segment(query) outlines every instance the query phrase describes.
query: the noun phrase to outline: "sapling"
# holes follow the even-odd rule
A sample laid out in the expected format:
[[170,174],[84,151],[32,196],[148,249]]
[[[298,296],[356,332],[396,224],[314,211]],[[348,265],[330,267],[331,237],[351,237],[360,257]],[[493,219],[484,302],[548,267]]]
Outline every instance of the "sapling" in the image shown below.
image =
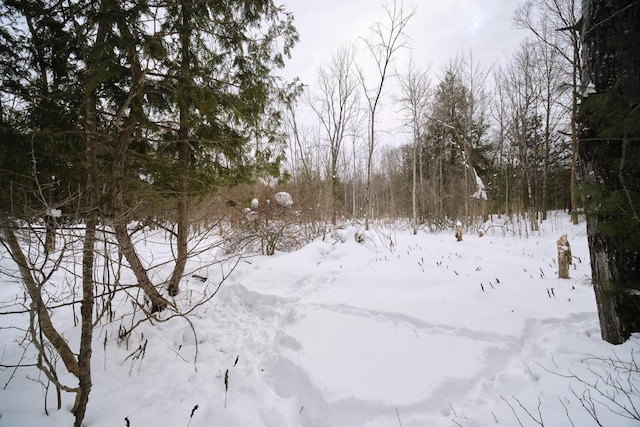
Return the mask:
[[224,407],[226,410],[227,402],[228,383],[228,368],[225,373],[224,380],[225,388],[225,392]]
[[187,427],[189,427],[193,418],[193,417],[195,413],[199,408],[199,405],[196,404],[193,408],[191,412],[189,421],[187,425]]
[[104,337],[104,341],[103,345],[104,351],[104,364],[103,369],[106,370],[106,361],[107,359],[106,355],[107,345],[108,335],[106,331],[105,330]]
[[399,413],[397,406],[395,409],[397,417],[400,427],[402,427],[402,424]]

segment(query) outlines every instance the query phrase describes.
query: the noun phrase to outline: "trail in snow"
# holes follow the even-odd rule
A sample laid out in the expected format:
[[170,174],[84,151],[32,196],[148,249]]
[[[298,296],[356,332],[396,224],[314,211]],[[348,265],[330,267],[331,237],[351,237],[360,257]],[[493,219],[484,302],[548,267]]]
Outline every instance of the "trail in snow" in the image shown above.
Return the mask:
[[[531,345],[530,339],[538,336],[542,330],[586,320],[593,326],[594,311],[584,312],[570,297],[592,301],[591,289],[579,289],[553,278],[553,272],[527,271],[528,265],[508,265],[509,251],[497,249],[503,256],[488,261],[494,254],[478,252],[479,241],[468,244],[471,248],[445,241],[448,236],[440,236],[439,248],[426,250],[409,242],[396,242],[394,248],[370,247],[350,243],[340,246],[319,243],[321,258],[297,284],[315,282],[314,292],[292,301],[295,321],[284,327],[280,333],[290,338],[283,341],[296,344],[276,355],[272,367],[284,380],[272,381],[279,396],[297,401],[302,411],[307,411],[309,425],[389,425],[399,409],[408,420],[425,421],[428,414],[441,422],[455,415],[451,405],[464,403],[501,373],[513,358],[542,357],[548,351],[540,345]],[[511,257],[515,259],[537,257],[539,242],[528,242],[532,246]],[[537,310],[536,303],[560,305],[554,310],[560,317],[548,319],[549,310]],[[531,381],[530,374],[522,374],[522,366],[514,366],[522,387]],[[341,272],[327,287],[324,265],[327,270]],[[441,274],[425,274],[423,266],[430,264]],[[359,262],[358,252],[370,252],[366,263]],[[531,301],[531,285],[539,287],[538,297]],[[550,302],[545,286],[554,288],[555,299]],[[291,372],[296,372],[301,381],[288,381]],[[554,267],[534,258],[548,270]],[[405,254],[416,256],[414,265]],[[546,252],[549,262],[554,252]],[[481,243],[492,244],[490,237]],[[478,285],[484,281],[485,291]],[[253,281],[257,290],[260,281]]]
[[[571,392],[583,390],[552,372],[590,373],[583,361],[588,355],[609,356],[612,349],[600,339],[590,274],[584,227],[548,221],[540,234],[524,238],[507,235],[466,236],[458,243],[450,233],[412,235],[406,230],[391,227],[370,233],[364,245],[354,242],[352,230],[343,230],[292,253],[242,259],[213,299],[189,317],[137,328],[128,343],[116,343],[118,326],[131,321],[127,317],[97,328],[94,352],[94,383],[86,424],[101,427],[124,425],[125,416],[133,426],[266,426],[439,426],[518,425],[517,416],[527,425],[535,425],[517,402],[536,413],[539,403],[546,425],[590,425],[594,423]],[[39,375],[33,370],[18,375],[0,395],[0,426],[70,426],[71,415],[63,409],[44,417],[39,385],[25,378]],[[185,307],[216,289],[221,267],[210,264],[204,252],[187,267],[208,279],[206,283],[191,278],[177,302]],[[576,259],[569,280],[557,279],[555,242],[561,233],[567,233]],[[0,329],[5,361],[17,356],[15,333]],[[622,356],[640,347],[636,337],[616,350]],[[140,361],[127,357],[146,340],[148,344],[146,354]],[[603,413],[603,419],[626,425],[619,417]],[[153,241],[149,238],[147,251],[156,254]],[[6,383],[9,372],[3,370],[1,379]],[[72,324],[61,312],[59,320]],[[101,347],[106,333],[107,349]],[[72,402],[66,397],[66,410]]]

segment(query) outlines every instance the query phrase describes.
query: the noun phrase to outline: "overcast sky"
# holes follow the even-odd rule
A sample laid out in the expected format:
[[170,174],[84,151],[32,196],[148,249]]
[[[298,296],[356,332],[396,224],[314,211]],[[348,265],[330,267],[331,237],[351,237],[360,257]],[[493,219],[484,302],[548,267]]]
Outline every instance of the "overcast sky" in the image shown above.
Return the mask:
[[[417,6],[416,13],[410,22],[408,32],[415,62],[420,66],[430,64],[434,77],[438,75],[442,65],[457,54],[472,51],[475,57],[488,67],[513,50],[526,34],[523,30],[514,29],[512,18],[514,10],[520,2],[515,0],[405,0],[405,10]],[[279,0],[295,17],[295,23],[300,35],[300,42],[294,50],[286,70],[287,77],[298,76],[306,83],[314,82],[318,67],[327,64],[339,47],[349,41],[357,42],[358,38],[367,36],[373,23],[384,21],[385,16],[380,0]],[[400,67],[406,62],[408,51],[405,58],[400,59]]]
[[[405,11],[417,6],[416,12],[410,22],[407,30],[411,52],[407,50],[396,58],[396,68],[401,73],[406,70],[411,54],[418,70],[425,70],[430,66],[430,80],[433,88],[439,80],[443,66],[458,54],[473,53],[474,63],[482,67],[491,67],[516,49],[522,39],[527,36],[526,31],[515,29],[512,18],[516,7],[524,0],[404,0]],[[287,10],[293,13],[300,38],[284,71],[284,76],[289,79],[299,77],[303,83],[313,88],[317,83],[317,74],[319,67],[328,65],[336,51],[346,43],[353,42],[361,51],[360,56],[365,57],[365,45],[360,39],[369,35],[371,26],[377,22],[386,22],[381,0],[278,0]],[[405,132],[406,121],[392,95],[399,91],[392,81],[387,86],[380,106],[378,130],[381,142],[394,144],[407,142],[410,137]],[[299,123],[313,125],[317,120],[305,104],[300,102],[297,109]]]

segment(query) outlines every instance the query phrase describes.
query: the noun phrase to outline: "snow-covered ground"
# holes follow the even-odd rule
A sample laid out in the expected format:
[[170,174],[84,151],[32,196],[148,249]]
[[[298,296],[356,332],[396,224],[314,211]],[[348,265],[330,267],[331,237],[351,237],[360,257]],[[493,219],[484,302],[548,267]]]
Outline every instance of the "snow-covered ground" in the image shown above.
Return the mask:
[[[138,325],[127,342],[118,342],[118,328],[131,326],[131,316],[98,325],[95,331],[92,390],[85,424],[92,427],[147,426],[231,427],[236,426],[371,426],[583,426],[598,425],[590,413],[592,403],[601,426],[633,426],[639,422],[614,414],[598,401],[620,413],[624,411],[599,394],[612,390],[602,380],[624,372],[622,386],[638,387],[638,370],[612,369],[610,364],[630,361],[640,349],[639,336],[618,347],[601,341],[593,292],[584,222],[573,227],[562,213],[544,222],[540,232],[526,234],[521,227],[488,229],[484,238],[468,233],[458,243],[451,232],[433,234],[422,231],[415,236],[402,226],[380,226],[367,233],[365,243],[356,243],[352,228],[341,229],[292,253],[279,253],[271,257],[243,257],[212,299],[185,317]],[[53,387],[49,389],[46,417],[38,371],[34,368],[12,369],[0,370],[0,426],[71,426],[72,395],[64,394],[63,409],[57,412]],[[220,276],[229,272],[234,261],[208,265],[213,253],[204,252],[188,267],[205,281],[190,277],[177,303],[185,309],[216,289]],[[25,327],[26,316],[0,316],[0,365],[19,363],[22,351],[18,341],[25,333],[9,326]],[[574,258],[569,279],[558,279],[556,239],[567,233]],[[77,348],[72,312],[54,314],[53,320]],[[18,284],[7,279],[0,287],[0,300],[8,301],[23,293]],[[632,402],[640,409],[640,398],[637,387],[629,397],[622,392],[614,399],[628,408]],[[156,257],[167,247],[147,240],[144,249]],[[61,379],[73,385],[73,379],[59,367]],[[117,310],[118,314],[132,311],[125,302]],[[146,343],[144,356],[135,351]],[[23,363],[33,363],[28,351]],[[3,251],[2,265],[9,264]]]

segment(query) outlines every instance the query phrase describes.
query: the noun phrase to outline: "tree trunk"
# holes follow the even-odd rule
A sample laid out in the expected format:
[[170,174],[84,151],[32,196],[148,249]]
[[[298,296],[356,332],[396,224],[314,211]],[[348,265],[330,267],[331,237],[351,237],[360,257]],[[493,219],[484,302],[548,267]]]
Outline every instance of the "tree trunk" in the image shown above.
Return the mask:
[[168,306],[168,302],[158,291],[148,277],[146,269],[142,264],[135,250],[127,229],[128,215],[125,208],[124,195],[125,191],[124,186],[124,174],[127,146],[130,139],[130,133],[135,125],[135,119],[131,117],[127,129],[123,130],[118,139],[114,142],[115,146],[113,158],[112,173],[113,186],[112,195],[113,221],[114,233],[118,242],[120,250],[126,259],[138,281],[139,285],[151,302],[151,312],[161,311]]
[[574,225],[578,225],[577,200],[578,202],[577,191],[577,182],[578,148],[578,125],[577,121],[578,99],[578,62],[579,55],[578,46],[574,46],[574,58],[572,76],[573,83],[572,92],[571,128],[571,143],[572,147],[571,152],[570,191],[570,201],[571,205],[570,210],[571,220]]
[[376,104],[374,103],[370,113],[369,134],[369,141],[367,159],[367,163],[365,195],[365,230],[369,231],[369,218],[373,212],[371,181],[373,156],[375,144],[375,112]]
[[337,158],[338,152],[331,149],[331,201],[332,205],[331,210],[331,222],[334,227],[337,223],[337,212],[338,208],[337,204],[338,194],[337,168]]
[[617,345],[628,339],[631,333],[640,331],[640,297],[637,291],[640,284],[640,211],[640,145],[637,140],[640,129],[640,113],[637,108],[640,103],[640,63],[637,46],[640,41],[640,2],[629,0],[610,1],[602,0],[584,0],[582,33],[584,54],[583,81],[591,84],[591,94],[581,102],[582,133],[579,148],[581,172],[586,194],[587,225],[593,282],[603,339]]
[[179,285],[183,275],[188,255],[187,251],[188,233],[189,226],[187,213],[188,207],[188,179],[189,153],[188,132],[183,132],[181,127],[178,145],[179,147],[179,164],[180,169],[179,173],[178,194],[177,236],[176,242],[177,250],[176,264],[168,286],[168,294],[175,297],[179,292]]
[[189,110],[191,101],[189,91],[190,61],[190,43],[191,35],[190,26],[191,16],[190,9],[191,5],[182,4],[181,9],[182,13],[181,40],[182,59],[181,66],[182,77],[185,81],[180,100],[180,126],[178,133],[178,194],[177,239],[177,255],[173,273],[168,286],[168,294],[175,297],[179,292],[179,285],[183,275],[188,255],[187,251],[188,219],[187,215],[188,201],[189,151]]
[[[86,227],[83,245],[82,278],[81,323],[81,332],[80,347],[78,357],[79,377],[79,388],[73,410],[75,417],[74,427],[81,427],[85,414],[92,386],[91,363],[93,327],[94,287],[93,277],[96,233],[100,196],[98,190],[99,186],[97,156],[97,113],[96,108],[97,102],[95,94],[92,89],[88,89],[85,98],[85,146],[87,165],[87,197],[88,210],[86,220]],[[101,41],[104,37],[104,25],[101,25],[98,36]]]
[[413,235],[417,234],[418,225],[417,212],[417,162],[418,138],[418,131],[416,131],[417,124],[414,124],[414,135],[413,148],[412,171],[412,231]]
[[551,83],[551,78],[548,71],[546,74],[545,111],[544,145],[543,166],[542,199],[541,201],[542,219],[544,222],[547,218],[548,202],[549,165],[551,141],[551,121],[552,107],[551,96],[553,89]]
[[45,219],[45,246],[44,244],[45,253],[51,254],[55,251],[56,243],[56,222],[54,217],[48,214]]
[[[113,211],[113,228],[120,249],[135,275],[139,285],[151,302],[151,312],[160,311],[168,306],[168,302],[158,291],[149,278],[146,270],[136,252],[127,229],[129,215],[125,206],[125,170],[127,163],[129,144],[139,123],[135,111],[142,108],[128,108],[133,104],[139,103],[140,88],[144,81],[145,77],[133,43],[130,43],[127,53],[131,66],[132,85],[128,98],[120,108],[116,118],[116,122],[119,129],[118,135],[113,142],[112,178],[113,182],[111,200]],[[121,12],[119,12],[117,22],[118,28],[123,38],[130,42],[134,39]],[[125,111],[129,111],[129,115],[124,117]]]
[[567,234],[561,236],[557,242],[558,260],[558,277],[560,278],[569,279],[569,267],[572,263],[572,257],[570,245],[567,238]]
[[41,288],[38,283],[34,280],[29,263],[23,252],[16,237],[14,227],[6,220],[2,225],[2,230],[5,238],[12,258],[19,268],[20,274],[28,294],[32,301],[30,309],[37,314],[38,320],[38,324],[42,333],[55,349],[69,372],[78,378],[79,372],[78,363],[66,340],[58,333],[53,324],[46,306],[41,294]]

